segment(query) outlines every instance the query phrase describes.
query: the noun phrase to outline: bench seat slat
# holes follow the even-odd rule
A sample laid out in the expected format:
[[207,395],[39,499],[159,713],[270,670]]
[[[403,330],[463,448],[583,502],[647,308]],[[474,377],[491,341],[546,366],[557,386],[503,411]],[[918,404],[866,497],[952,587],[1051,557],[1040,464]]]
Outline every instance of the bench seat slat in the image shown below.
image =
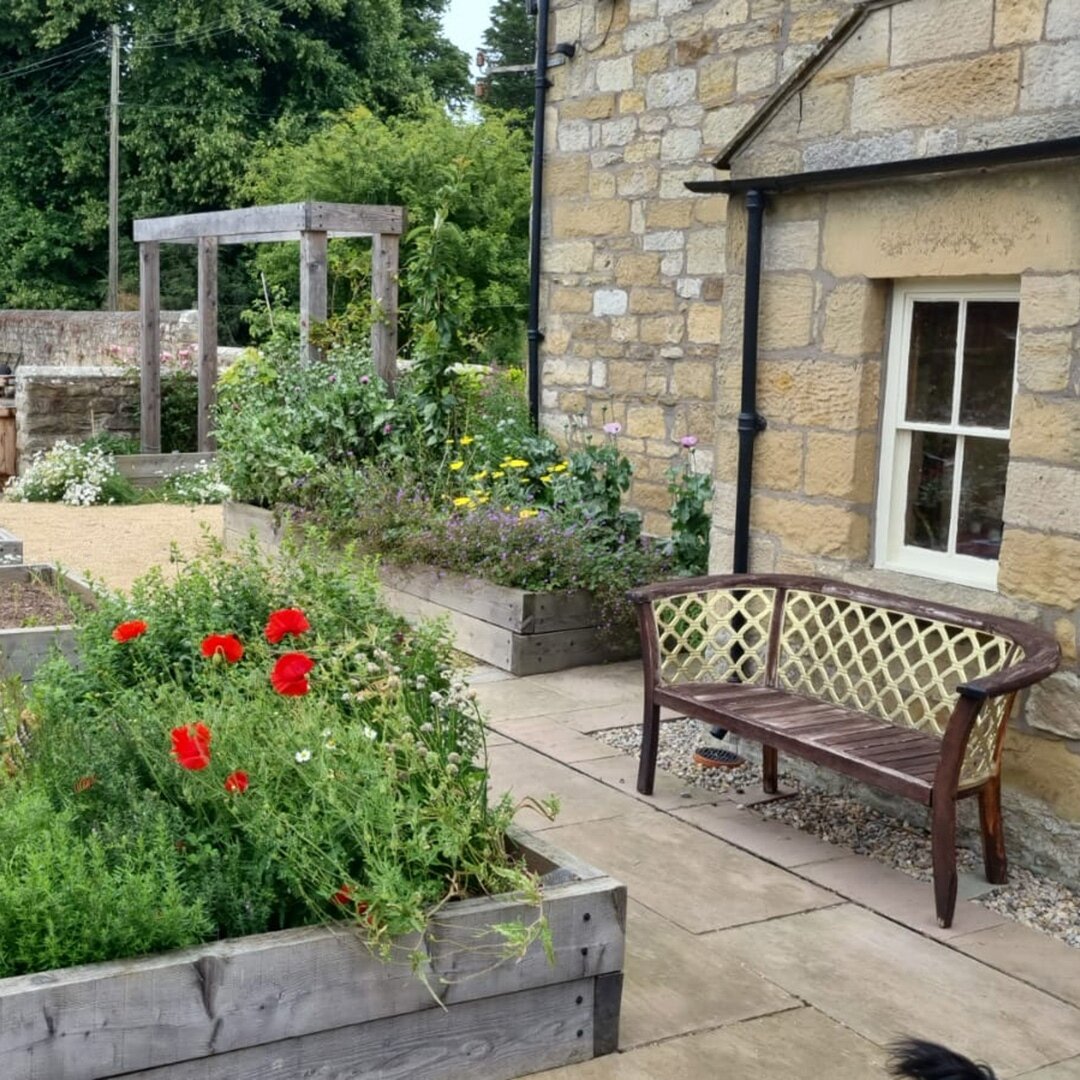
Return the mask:
[[[695,717],[791,754],[927,805],[931,802],[934,761],[941,745],[937,737],[901,730],[857,711],[810,700],[784,691],[763,687],[702,683],[656,688],[655,702],[681,712],[692,702]],[[849,737],[856,733],[868,736],[879,734],[892,736],[887,744],[866,747],[831,745],[828,740]],[[894,762],[879,759],[891,749],[896,749],[896,735],[905,736],[904,747],[916,769],[910,773]]]

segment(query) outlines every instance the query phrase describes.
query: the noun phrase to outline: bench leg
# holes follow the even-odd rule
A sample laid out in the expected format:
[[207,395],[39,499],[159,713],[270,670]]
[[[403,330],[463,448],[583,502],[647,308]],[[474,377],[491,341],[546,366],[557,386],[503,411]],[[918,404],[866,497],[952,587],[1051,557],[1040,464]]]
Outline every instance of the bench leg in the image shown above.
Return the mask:
[[763,790],[766,794],[776,794],[778,790],[778,753],[776,748],[763,744],[762,772],[763,776],[762,780]]
[[1000,777],[996,777],[979,790],[979,801],[985,872],[987,881],[993,884],[1003,884],[1007,882],[1007,863],[1000,797],[1001,789]]
[[936,912],[939,926],[946,929],[951,926],[955,910],[957,889],[956,848],[956,805],[954,799],[946,797],[934,802],[932,809],[932,856]]
[[660,710],[658,706],[646,700],[644,714],[642,739],[637,786],[637,792],[648,796],[653,793],[658,752],[659,728],[659,718]]

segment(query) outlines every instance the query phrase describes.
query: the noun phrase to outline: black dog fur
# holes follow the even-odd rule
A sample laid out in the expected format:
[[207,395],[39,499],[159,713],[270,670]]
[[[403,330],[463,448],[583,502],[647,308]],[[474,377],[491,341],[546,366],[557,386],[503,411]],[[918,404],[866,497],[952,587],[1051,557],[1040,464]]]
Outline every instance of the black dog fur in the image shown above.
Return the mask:
[[987,1065],[979,1065],[941,1045],[915,1039],[905,1039],[891,1046],[891,1075],[912,1080],[996,1080],[995,1074]]

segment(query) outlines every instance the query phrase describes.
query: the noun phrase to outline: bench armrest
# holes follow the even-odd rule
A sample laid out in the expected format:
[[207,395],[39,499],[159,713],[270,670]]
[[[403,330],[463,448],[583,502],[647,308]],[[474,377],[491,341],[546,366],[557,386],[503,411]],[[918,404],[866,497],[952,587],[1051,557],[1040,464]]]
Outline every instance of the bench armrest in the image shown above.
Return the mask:
[[1025,688],[1043,679],[1057,670],[1061,659],[1060,647],[1055,643],[1042,646],[1019,663],[994,673],[958,686],[957,691],[961,696],[977,700],[1014,692]]
[[634,588],[626,593],[628,600],[637,605],[650,604],[659,599],[691,593],[707,593],[711,591],[729,590],[741,587],[755,587],[759,582],[751,575],[712,575],[671,580],[651,585]]

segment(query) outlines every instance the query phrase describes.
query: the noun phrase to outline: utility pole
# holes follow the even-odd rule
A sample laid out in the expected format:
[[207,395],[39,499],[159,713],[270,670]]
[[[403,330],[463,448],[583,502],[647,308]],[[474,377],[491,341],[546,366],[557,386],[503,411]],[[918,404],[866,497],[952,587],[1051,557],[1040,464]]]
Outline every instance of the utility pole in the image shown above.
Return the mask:
[[118,243],[119,221],[119,99],[120,77],[120,27],[115,22],[111,28],[112,40],[111,51],[110,110],[109,172],[109,192],[108,285],[107,306],[108,310],[117,310],[119,306],[119,262]]

